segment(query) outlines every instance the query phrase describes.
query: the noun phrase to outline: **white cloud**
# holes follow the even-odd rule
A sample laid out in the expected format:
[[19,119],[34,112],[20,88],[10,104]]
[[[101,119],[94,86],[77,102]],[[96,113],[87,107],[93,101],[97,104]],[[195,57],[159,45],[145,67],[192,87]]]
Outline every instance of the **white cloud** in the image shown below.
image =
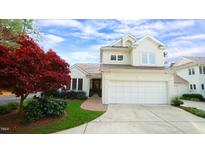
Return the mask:
[[57,43],[65,41],[64,40],[64,38],[54,35],[50,34],[45,34],[47,35],[44,35],[47,41],[51,43]]
[[38,20],[37,22],[39,26],[45,26],[43,27],[54,26],[58,26],[69,27],[78,28],[82,29],[83,28],[83,24],[82,23],[77,21],[78,20]]
[[43,42],[40,42],[46,50],[52,48],[59,43],[64,41],[64,38],[61,37],[56,35],[50,34],[42,34],[42,38],[43,36],[42,41]]
[[200,45],[202,46],[195,46],[187,48],[188,47],[178,47],[180,48],[176,47],[168,50],[169,56],[169,58],[174,58],[182,56],[187,56],[194,55],[205,52],[205,45]]
[[65,59],[72,65],[76,63],[99,63],[99,50],[98,52],[90,51],[76,51],[74,52],[69,52],[69,56],[68,54]]
[[195,25],[195,21],[193,20],[176,20],[172,21],[164,21],[166,22],[159,21],[151,23],[148,23],[142,26],[145,29],[153,29],[162,31],[166,31],[169,30],[167,31],[182,29],[193,26]]
[[173,31],[175,32],[170,32],[162,34],[161,36],[162,38],[171,37],[176,37],[184,35],[186,33],[183,31]]
[[201,39],[205,39],[205,34],[198,34],[196,35],[192,35],[180,37],[179,39],[186,40],[190,40]]

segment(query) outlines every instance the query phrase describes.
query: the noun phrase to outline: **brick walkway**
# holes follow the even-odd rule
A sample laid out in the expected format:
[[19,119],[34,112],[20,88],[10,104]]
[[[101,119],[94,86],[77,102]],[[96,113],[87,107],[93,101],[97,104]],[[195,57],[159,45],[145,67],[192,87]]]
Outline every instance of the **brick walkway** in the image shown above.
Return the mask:
[[102,104],[101,98],[96,95],[95,95],[91,97],[86,100],[81,106],[82,109],[94,111],[105,111],[107,110],[107,106],[109,105]]

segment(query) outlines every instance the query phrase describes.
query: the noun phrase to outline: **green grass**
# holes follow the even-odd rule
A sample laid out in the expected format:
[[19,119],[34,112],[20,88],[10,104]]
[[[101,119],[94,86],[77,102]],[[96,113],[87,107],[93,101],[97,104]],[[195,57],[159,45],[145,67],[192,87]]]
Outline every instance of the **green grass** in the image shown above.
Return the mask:
[[68,100],[68,106],[66,110],[68,114],[67,115],[65,118],[52,124],[47,125],[40,128],[37,128],[23,132],[19,132],[21,133],[36,134],[44,134],[51,133],[67,129],[75,127],[83,124],[93,120],[95,119],[104,113],[105,112],[99,111],[90,111],[81,109],[80,106],[83,102],[85,100]]
[[185,109],[184,110],[189,112],[200,117],[201,117],[205,118],[205,111],[203,110],[198,109],[193,107],[186,107],[183,106],[179,108]]

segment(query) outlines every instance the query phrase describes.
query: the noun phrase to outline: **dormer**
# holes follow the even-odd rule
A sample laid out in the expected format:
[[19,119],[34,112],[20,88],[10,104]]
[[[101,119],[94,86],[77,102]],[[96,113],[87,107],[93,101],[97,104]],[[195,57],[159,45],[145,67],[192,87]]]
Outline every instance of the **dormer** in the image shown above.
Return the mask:
[[122,37],[122,38],[114,42],[107,46],[111,46],[115,47],[116,46],[121,47],[119,46],[124,47],[129,47],[133,45],[136,41],[136,38],[133,36],[129,34]]

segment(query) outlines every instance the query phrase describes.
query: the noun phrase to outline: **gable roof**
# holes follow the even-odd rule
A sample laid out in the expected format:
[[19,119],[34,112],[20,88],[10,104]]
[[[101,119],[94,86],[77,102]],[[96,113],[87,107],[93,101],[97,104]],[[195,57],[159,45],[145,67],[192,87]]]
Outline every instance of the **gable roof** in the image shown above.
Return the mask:
[[164,44],[160,41],[153,37],[149,35],[147,35],[141,38],[137,38],[134,36],[130,34],[128,34],[122,37],[116,41],[106,46],[102,47],[103,48],[110,47],[108,48],[121,47],[123,48],[125,46],[121,45],[115,45],[119,43],[120,43],[120,40],[122,44],[123,39],[127,37],[131,37],[129,38],[133,39],[133,45],[139,44],[139,43],[145,39],[149,38],[156,43],[163,47],[165,47],[165,44]]
[[101,73],[100,70],[100,64],[92,63],[77,63],[71,67],[77,66],[76,67],[80,68],[80,70],[81,70],[88,74],[97,74]]
[[201,57],[189,56],[182,56],[185,58],[190,60],[199,64],[205,64],[205,57]]
[[166,46],[160,41],[153,37],[149,35],[147,35],[142,38],[138,40],[137,40],[135,44],[138,44],[142,41],[147,38],[149,38],[158,44],[164,47]]

